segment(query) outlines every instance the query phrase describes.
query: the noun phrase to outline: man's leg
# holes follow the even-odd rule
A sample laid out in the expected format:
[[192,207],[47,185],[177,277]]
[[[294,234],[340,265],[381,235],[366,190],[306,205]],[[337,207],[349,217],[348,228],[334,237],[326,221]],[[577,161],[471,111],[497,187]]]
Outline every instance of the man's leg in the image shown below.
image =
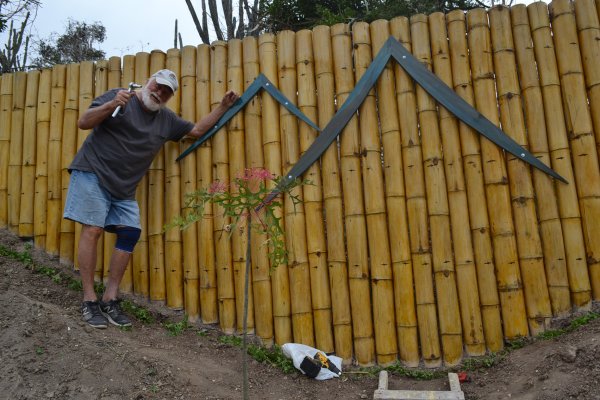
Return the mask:
[[96,267],[97,255],[97,246],[98,240],[103,231],[103,229],[99,227],[87,225],[83,225],[81,232],[78,251],[78,260],[83,289],[83,301],[96,301],[97,299],[94,287],[94,276]]
[[111,257],[108,281],[105,291],[102,297],[102,301],[108,301],[117,299],[119,286],[130,259],[131,253],[115,248]]

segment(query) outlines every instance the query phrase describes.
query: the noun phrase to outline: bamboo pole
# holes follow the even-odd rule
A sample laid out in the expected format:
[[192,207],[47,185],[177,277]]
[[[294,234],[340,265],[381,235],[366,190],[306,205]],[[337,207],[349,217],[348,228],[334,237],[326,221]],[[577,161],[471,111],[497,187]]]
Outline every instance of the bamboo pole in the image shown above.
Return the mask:
[[[569,313],[571,308],[571,302],[565,249],[559,211],[558,200],[552,179],[547,175],[534,168],[533,173],[534,192],[538,213],[540,231],[542,238],[543,254],[553,315],[565,315]],[[512,21],[515,50],[525,113],[526,117],[527,137],[531,153],[547,165],[551,165],[546,126],[544,113],[540,112],[539,105],[543,103],[537,72],[527,11],[525,5],[516,5],[510,9]]]
[[[490,219],[498,286],[502,308],[504,332],[505,337],[511,339],[528,334],[527,318],[517,250],[517,246],[512,218],[510,195],[504,157],[500,148],[483,137],[481,143],[484,181],[488,203],[494,205],[488,209]],[[484,9],[475,9],[467,12],[468,36],[475,100],[478,110],[494,124],[499,124],[491,52],[490,36],[486,13]]]
[[[350,363],[352,355],[352,319],[350,305],[350,295],[348,285],[348,270],[344,242],[345,233],[343,217],[342,189],[340,179],[340,168],[338,158],[338,143],[337,141],[326,150],[321,159],[323,208],[326,216],[325,223],[328,271],[331,293],[332,320],[336,355],[342,358],[344,363]],[[333,71],[333,60],[331,38],[331,29],[327,26],[318,26],[313,29],[313,49],[317,96],[318,122],[320,126],[325,126],[331,119],[335,113],[335,91]]]
[[11,121],[11,130],[9,154],[7,188],[8,220],[8,226],[10,230],[17,234],[18,232],[20,209],[21,176],[22,168],[23,142],[24,119],[27,79],[27,73],[23,72],[15,72],[13,79],[13,91]]
[[[501,350],[503,346],[503,338],[498,291],[497,292],[495,270],[487,209],[487,203],[483,179],[481,152],[478,134],[463,123],[459,123],[459,129],[469,209],[469,216],[479,291],[485,340],[487,348],[494,353]],[[466,32],[466,20],[464,11],[458,10],[450,12],[447,16],[447,21],[451,63],[452,69],[453,88],[469,105],[474,105],[474,95],[471,81]]]
[[[545,270],[540,234],[538,229],[534,198],[534,189],[529,165],[512,155],[507,154],[506,158],[517,245],[530,331],[534,335],[544,331],[548,326],[552,313]],[[496,75],[496,88],[499,101],[500,117],[503,130],[521,146],[526,148],[525,125],[517,72],[509,9],[500,5],[489,11],[491,38]]]
[[[457,285],[459,297],[463,337],[467,354],[472,355],[483,355],[485,351],[485,343],[475,262],[467,196],[459,131],[458,120],[444,108],[440,108],[438,117],[442,143],[444,166],[448,196],[448,202],[454,253]],[[450,87],[454,86],[449,50],[448,35],[444,13],[434,13],[429,16],[429,24],[433,69],[438,77]]]
[[[271,265],[271,283],[273,294],[273,311],[275,342],[279,345],[293,341],[290,299],[290,285],[288,275],[288,267],[285,263],[280,265]],[[262,141],[266,169],[276,176],[282,176],[281,147],[279,111],[276,101],[263,91],[261,95],[262,115],[262,130],[263,134]],[[261,72],[272,82],[278,82],[275,35],[267,33],[260,36],[258,40],[260,65]],[[281,210],[276,210],[275,214],[285,226]]]
[[550,13],[553,30],[559,71],[561,79],[565,115],[575,172],[575,182],[577,186],[580,211],[582,215],[583,230],[586,247],[586,256],[594,299],[600,299],[600,235],[598,222],[600,218],[600,170],[598,160],[598,154],[589,150],[595,145],[594,140],[592,119],[589,111],[581,62],[581,57],[573,12],[572,3],[566,0],[555,0],[550,6]]
[[573,168],[562,104],[560,80],[556,59],[547,5],[538,1],[527,8],[531,29],[544,106],[549,149],[553,169],[571,183],[567,185],[555,184],[564,239],[568,274],[572,303],[578,307],[589,307],[591,303],[591,287],[587,269],[585,247]]
[[60,223],[62,215],[61,200],[61,145],[63,130],[63,120],[65,97],[66,69],[66,65],[55,65],[52,70],[51,109],[51,116],[48,149],[48,185],[47,220],[46,251],[51,255],[58,255],[60,244]]
[[[456,275],[452,251],[452,238],[450,230],[449,210],[444,169],[444,156],[441,151],[441,141],[435,101],[419,86],[417,86],[417,107],[421,138],[421,144],[429,220],[434,277],[443,356],[446,365],[455,365],[461,361],[463,347],[462,340],[462,332],[456,284]],[[431,69],[431,55],[427,19],[425,15],[421,14],[410,17],[413,53],[427,68]]]
[[27,80],[23,128],[23,146],[21,175],[20,208],[18,228],[18,233],[20,237],[33,238],[34,234],[34,205],[36,157],[37,123],[37,109],[40,71],[30,71],[27,75]]
[[[243,333],[244,307],[245,298],[244,292],[246,272],[247,232],[248,226],[244,223],[240,223],[237,230],[231,232],[231,243],[236,301],[236,326],[239,333]],[[246,166],[245,155],[244,120],[244,113],[238,113],[231,120],[228,127],[229,171],[230,179],[243,175]],[[242,41],[238,39],[232,39],[227,42],[228,51],[227,64],[227,90],[231,90],[241,94],[244,88],[242,65]],[[247,306],[247,332],[254,333],[254,300],[252,284],[252,278],[249,279]]]
[[[230,219],[224,216],[222,207],[213,207],[214,219],[213,232],[215,243],[216,263],[219,304],[219,320],[221,329],[228,334],[235,333],[236,316],[235,289],[230,237],[225,228],[230,224]],[[226,92],[227,78],[227,47],[225,42],[217,41],[212,44],[211,65],[211,95],[210,102],[213,109],[218,105]],[[213,180],[228,184],[230,180],[229,172],[228,141],[227,130],[221,130],[212,138]]]
[[[361,148],[364,200],[370,260],[370,274],[374,321],[375,341],[378,364],[385,365],[392,363],[397,359],[397,343],[395,325],[392,267],[391,267],[389,238],[386,221],[387,220],[383,174],[381,166],[381,147],[376,110],[375,90],[371,90],[359,108],[360,144]],[[360,22],[353,25],[352,35],[354,46],[355,80],[359,80],[365,72],[372,60],[369,27],[368,23]]]
[[[201,318],[204,323],[218,323],[217,286],[213,229],[213,209],[210,203],[205,205],[205,217],[199,222],[198,231],[200,295]],[[202,44],[197,47],[196,115],[199,120],[210,112],[211,103],[210,98],[210,71],[211,67],[210,56],[210,45]],[[212,157],[211,140],[207,142],[197,150],[197,189],[209,187],[212,181]]]
[[11,131],[13,84],[13,74],[7,73],[0,76],[0,82],[1,86],[0,93],[0,227],[4,228],[8,226],[8,175]]
[[[334,352],[331,300],[327,261],[327,250],[325,236],[322,183],[319,163],[314,163],[303,176],[313,184],[303,187],[305,213],[306,219],[306,236],[309,265],[311,291],[316,347],[326,352]],[[305,115],[313,121],[317,121],[317,99],[314,67],[313,40],[312,32],[308,30],[301,30],[296,35],[296,66],[298,86],[298,107]],[[315,140],[317,132],[305,123],[299,122],[300,153],[304,153]]]
[[[147,175],[148,179],[148,220],[147,218],[148,228],[147,232],[148,238],[148,271],[165,271],[165,236],[163,233],[163,227],[166,221],[164,217],[165,209],[165,166],[164,149],[160,149],[150,165]],[[153,50],[150,54],[149,74],[165,68],[166,53],[160,50]]]
[[[268,239],[266,235],[253,232],[251,236],[251,261],[252,269],[251,273],[254,301],[255,332],[265,346],[271,346],[274,342],[272,292],[270,274],[270,269],[267,246],[262,245]],[[255,98],[244,108],[245,144],[245,155],[247,168],[264,168],[265,164],[262,143],[262,116],[259,99]],[[250,36],[243,39],[242,44],[244,89],[248,88],[260,72],[258,48],[258,43],[255,37]]]
[[[310,276],[307,249],[304,204],[302,203],[295,205],[288,196],[284,196],[283,202],[284,206],[286,245],[288,253],[288,257],[293,335],[295,342],[314,346],[314,327],[310,286]],[[278,85],[282,93],[293,103],[297,103],[297,91],[295,55],[295,34],[291,31],[282,31],[277,34]],[[281,145],[282,155],[282,170],[287,172],[298,160],[300,155],[299,146],[297,121],[295,116],[282,106],[280,106]],[[303,200],[303,191],[299,189],[293,193]]]
[[47,215],[46,215],[48,192],[48,149],[51,109],[51,84],[52,72],[49,68],[41,71],[39,83],[39,91],[37,105],[37,116],[36,121],[37,127],[35,184],[34,207],[34,241],[37,248],[45,249],[46,243]]
[[[155,294],[154,299],[165,300],[165,293],[160,293],[160,289],[166,282],[166,303],[169,308],[179,309],[183,308],[183,277],[182,254],[182,235],[179,230],[171,229],[165,233],[165,270],[157,271],[156,280],[159,289]],[[179,154],[179,143],[169,142],[165,146],[165,178],[166,208],[165,217],[166,221],[170,221],[181,213],[181,172],[179,163],[175,161]],[[179,49],[169,49],[167,53],[166,68],[174,72],[180,77],[181,62]],[[179,116],[181,107],[180,92],[176,91],[167,106]],[[151,283],[151,298],[153,297]]]
[[[63,128],[63,133],[61,145],[61,205],[64,210],[70,175],[68,171],[68,167],[72,161],[76,152],[77,140],[77,123],[79,112],[78,97],[79,99],[79,82],[80,64],[67,64]],[[74,263],[75,233],[75,224],[72,220],[62,219],[60,225],[60,260],[64,263]]]
[[[410,247],[414,280],[417,317],[421,352],[426,367],[436,367],[441,365],[441,355],[436,308],[433,285],[432,258],[428,234],[426,197],[422,155],[421,150],[421,141],[418,130],[417,109],[415,90],[412,79],[396,64],[395,69],[395,83],[401,134],[402,157],[405,179],[406,201],[409,229]],[[396,17],[389,22],[392,34],[408,51],[412,50],[410,26],[408,19],[404,17]]]
[[[200,318],[198,251],[197,244],[198,240],[196,227],[190,227],[182,232],[184,301],[184,306],[190,322],[195,322]],[[196,108],[195,104],[196,98],[196,46],[184,46],[181,51],[181,75],[180,79],[181,93],[181,117],[190,121],[196,121]],[[181,176],[182,180],[181,191],[181,198],[184,198],[185,194],[196,192],[196,154],[194,153],[184,158],[181,164]],[[187,148],[191,141],[183,140],[180,145],[180,150]],[[182,203],[182,214],[186,213],[185,205]]]
[[[340,135],[339,147],[345,223],[349,285],[352,319],[355,358],[359,364],[365,366],[372,365],[375,361],[375,349],[370,293],[367,239],[367,230],[364,212],[361,169],[358,119],[354,117],[348,123]],[[345,24],[335,24],[331,28],[336,100],[339,109],[347,99],[355,84],[353,71],[352,48],[352,41],[349,26]]]

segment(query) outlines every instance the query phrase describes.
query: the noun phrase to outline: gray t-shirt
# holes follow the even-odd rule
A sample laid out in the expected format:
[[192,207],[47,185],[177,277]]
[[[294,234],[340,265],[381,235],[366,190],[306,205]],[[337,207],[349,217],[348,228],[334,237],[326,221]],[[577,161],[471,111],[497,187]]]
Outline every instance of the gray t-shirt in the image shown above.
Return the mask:
[[[157,112],[148,112],[144,110],[137,96],[133,96],[116,117],[109,116],[92,130],[75,156],[68,170],[79,170],[96,173],[101,185],[113,196],[118,199],[134,199],[137,185],[143,177],[158,152],[167,140],[178,141],[193,129],[194,124],[179,117],[169,109],[164,108]],[[120,89],[113,89],[93,100],[89,108],[97,107],[112,100]]]

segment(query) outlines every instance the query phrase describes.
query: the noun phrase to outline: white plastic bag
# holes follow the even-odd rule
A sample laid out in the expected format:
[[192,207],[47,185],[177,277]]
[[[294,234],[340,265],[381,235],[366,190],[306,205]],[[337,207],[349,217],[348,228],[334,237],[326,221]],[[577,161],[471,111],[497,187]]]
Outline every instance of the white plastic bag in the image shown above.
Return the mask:
[[[282,346],[282,351],[287,357],[291,358],[295,367],[299,370],[304,373],[300,367],[305,357],[314,357],[316,353],[320,352],[324,354],[324,352],[306,345],[294,343],[287,343]],[[326,368],[322,368],[315,378],[317,380],[326,380],[340,376]],[[328,360],[334,364],[339,370],[341,373],[342,367],[342,358],[331,355],[327,356]]]

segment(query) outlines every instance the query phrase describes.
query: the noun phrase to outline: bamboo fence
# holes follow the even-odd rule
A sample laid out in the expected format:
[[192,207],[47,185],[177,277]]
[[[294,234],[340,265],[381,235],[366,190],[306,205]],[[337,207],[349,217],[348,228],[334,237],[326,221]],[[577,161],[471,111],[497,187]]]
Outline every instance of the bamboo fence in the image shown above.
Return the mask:
[[[285,174],[305,153],[320,133],[295,117],[266,92],[260,92],[220,132],[179,163],[174,160],[193,140],[165,144],[137,189],[143,232],[119,289],[186,313],[191,321],[217,325],[228,335],[242,332],[245,269],[249,260],[248,329],[267,345],[300,342],[364,365],[402,363],[408,366],[456,365],[462,357],[501,351],[504,341],[543,332],[553,318],[588,309],[600,296],[600,60],[600,0],[556,0],[549,5],[542,3],[424,15],[283,32],[164,51],[141,52],[101,61],[57,66],[47,70],[11,73],[0,76],[0,224],[77,269],[79,225],[61,218],[69,177],[67,167],[89,131],[78,130],[76,122],[94,98],[112,87],[126,87],[130,81],[143,84],[156,69],[169,68],[179,75],[180,89],[167,106],[187,120],[196,121],[216,107],[227,89],[242,93],[262,73],[303,113],[323,129],[343,105],[390,35],[408,49],[421,63],[505,133],[569,181],[568,185],[558,182],[507,153],[478,134],[433,100],[396,62],[389,62],[358,110],[324,154],[303,176],[312,182],[295,190],[301,204],[285,199],[279,213],[290,258],[286,265],[270,265],[264,236],[254,234],[249,245],[244,227],[232,233],[221,209],[209,205],[201,222],[183,231],[163,227],[175,217],[187,213],[185,195],[217,181],[227,183],[247,168],[265,168],[275,175]],[[115,235],[105,234],[98,244],[96,281],[107,277]]]

